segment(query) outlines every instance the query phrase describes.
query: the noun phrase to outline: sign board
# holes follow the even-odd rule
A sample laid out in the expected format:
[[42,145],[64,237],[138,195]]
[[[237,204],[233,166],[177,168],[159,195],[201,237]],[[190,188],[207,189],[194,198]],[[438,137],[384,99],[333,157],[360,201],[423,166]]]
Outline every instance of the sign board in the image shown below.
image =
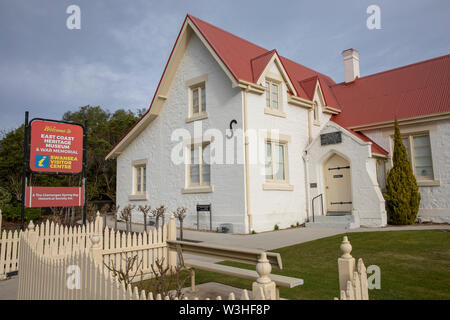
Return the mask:
[[324,145],[328,145],[340,143],[342,142],[342,138],[340,130],[336,132],[322,134],[320,135],[321,143],[322,147]]
[[53,121],[36,119],[31,121],[31,129],[29,167],[33,172],[46,173],[55,173],[78,174],[83,170],[83,127],[79,125]]
[[211,210],[211,206],[210,204],[206,205],[201,205],[197,204],[197,211],[206,211],[210,212]]
[[61,207],[84,206],[84,191],[82,187],[30,187],[32,186],[26,188],[26,207],[32,208],[37,207]]

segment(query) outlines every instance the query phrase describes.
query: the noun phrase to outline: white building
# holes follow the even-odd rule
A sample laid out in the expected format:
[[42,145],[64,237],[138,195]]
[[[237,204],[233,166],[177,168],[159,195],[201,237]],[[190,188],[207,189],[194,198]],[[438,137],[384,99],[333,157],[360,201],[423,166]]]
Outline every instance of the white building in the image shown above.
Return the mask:
[[[184,22],[148,111],[114,147],[105,158],[117,160],[117,204],[123,207],[129,204],[149,204],[154,208],[164,204],[171,212],[181,205],[189,209],[185,227],[197,228],[196,204],[211,204],[213,230],[226,223],[232,224],[232,232],[243,233],[273,230],[276,224],[281,228],[306,222],[325,223],[344,223],[347,227],[386,226],[387,220],[382,191],[393,151],[393,120],[398,119],[422,196],[419,217],[422,221],[450,222],[450,128],[449,77],[450,55],[359,78],[359,53],[353,49],[343,51],[345,82],[337,84],[329,77],[280,56],[276,50],[269,51],[189,15]],[[201,213],[199,228],[209,228],[209,216]],[[133,221],[143,221],[140,212],[134,211]]]

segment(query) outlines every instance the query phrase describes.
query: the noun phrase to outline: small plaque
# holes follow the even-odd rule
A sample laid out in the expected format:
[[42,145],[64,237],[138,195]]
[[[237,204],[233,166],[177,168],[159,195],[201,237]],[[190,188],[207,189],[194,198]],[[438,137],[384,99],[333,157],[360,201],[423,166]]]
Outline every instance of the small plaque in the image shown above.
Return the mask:
[[341,133],[340,131],[336,132],[335,132],[323,134],[320,135],[321,141],[321,145],[326,145],[337,144],[342,142],[342,138]]
[[317,183],[310,183],[310,188],[317,188]]
[[209,204],[205,205],[197,205],[197,211],[206,211],[210,212],[211,210],[211,205]]
[[339,175],[333,175],[333,178],[343,178],[343,175],[341,174]]

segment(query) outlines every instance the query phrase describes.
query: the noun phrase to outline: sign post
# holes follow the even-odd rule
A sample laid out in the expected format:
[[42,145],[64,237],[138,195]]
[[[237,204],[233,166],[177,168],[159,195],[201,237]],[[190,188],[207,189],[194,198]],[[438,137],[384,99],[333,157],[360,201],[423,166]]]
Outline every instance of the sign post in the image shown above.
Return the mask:
[[23,145],[24,151],[23,165],[22,180],[22,197],[21,218],[21,230],[25,230],[25,196],[27,180],[26,178],[27,168],[28,143],[28,122],[29,112],[27,111],[25,112],[24,133],[24,147]]
[[[84,127],[79,124],[63,121],[36,118],[28,122],[28,111],[25,116],[24,161],[22,193],[23,198],[22,205],[22,229],[24,229],[24,215],[25,207],[60,207],[83,206],[83,224],[86,224],[86,166],[87,120]],[[26,175],[28,170],[33,173],[42,174],[71,175],[82,174],[82,187],[39,187],[27,186]]]

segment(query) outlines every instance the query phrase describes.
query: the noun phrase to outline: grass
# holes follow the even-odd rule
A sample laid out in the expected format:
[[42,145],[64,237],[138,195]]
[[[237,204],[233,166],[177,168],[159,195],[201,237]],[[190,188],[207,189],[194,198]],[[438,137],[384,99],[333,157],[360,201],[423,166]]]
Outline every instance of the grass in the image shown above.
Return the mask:
[[[450,299],[450,233],[443,230],[426,230],[422,231],[395,231],[352,233],[347,234],[353,247],[352,255],[355,259],[362,258],[366,266],[377,265],[381,268],[381,290],[369,290],[369,296],[371,300],[387,299]],[[294,299],[332,299],[339,296],[338,272],[337,259],[341,253],[339,247],[344,234],[339,235],[279,249],[272,251],[281,253],[284,269],[280,270],[273,269],[271,273],[295,277],[304,279],[305,285],[291,289],[280,287],[280,294],[283,298]],[[251,281],[200,270],[196,272],[196,284],[214,281],[241,288],[251,289]],[[254,270],[255,266],[231,262],[223,262],[223,264]]]

